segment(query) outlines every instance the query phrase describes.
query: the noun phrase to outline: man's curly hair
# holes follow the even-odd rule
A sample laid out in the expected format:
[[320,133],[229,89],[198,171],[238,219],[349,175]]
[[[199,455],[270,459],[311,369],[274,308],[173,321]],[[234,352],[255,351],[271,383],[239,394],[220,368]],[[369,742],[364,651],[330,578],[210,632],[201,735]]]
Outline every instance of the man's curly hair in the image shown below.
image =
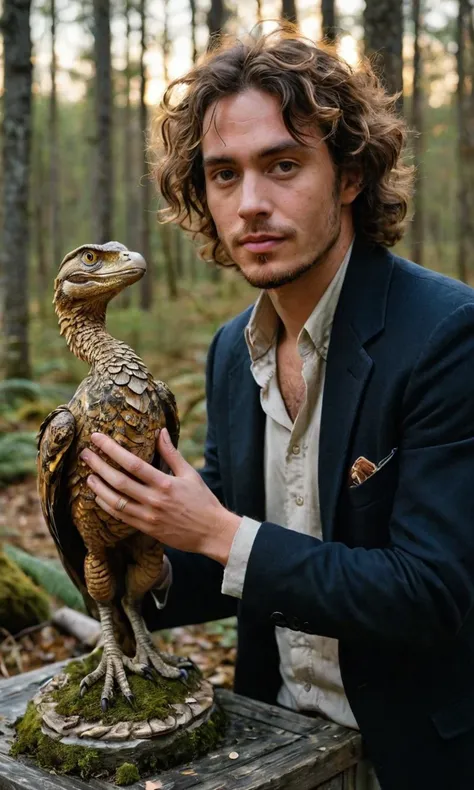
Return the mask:
[[293,137],[304,144],[308,123],[319,127],[322,131],[338,174],[347,169],[360,175],[362,190],[352,205],[356,232],[370,242],[391,246],[402,238],[413,179],[412,169],[401,161],[407,134],[405,122],[396,112],[396,96],[388,96],[367,59],[354,69],[338,55],[334,47],[315,43],[303,37],[291,26],[285,25],[265,35],[248,41],[227,37],[186,74],[170,83],[164,95],[152,124],[149,146],[153,175],[168,206],[160,212],[160,220],[177,224],[205,241],[200,254],[221,264],[232,265],[221,244],[207,204],[201,145],[204,134],[203,121],[207,109],[223,97],[237,94],[253,87],[278,98],[286,128]]

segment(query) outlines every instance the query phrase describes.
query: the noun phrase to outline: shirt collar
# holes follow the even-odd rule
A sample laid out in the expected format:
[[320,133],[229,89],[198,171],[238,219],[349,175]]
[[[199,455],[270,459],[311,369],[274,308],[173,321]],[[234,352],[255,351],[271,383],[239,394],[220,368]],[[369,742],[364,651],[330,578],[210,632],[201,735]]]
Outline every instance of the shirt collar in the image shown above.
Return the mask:
[[[298,338],[298,346],[303,353],[308,344],[316,348],[321,355],[326,359],[329,343],[330,331],[338,301],[353,248],[353,240],[339,268],[323,295],[314,308],[302,329]],[[256,302],[245,330],[245,337],[252,362],[264,356],[276,342],[279,324],[279,318],[267,291],[262,291]]]

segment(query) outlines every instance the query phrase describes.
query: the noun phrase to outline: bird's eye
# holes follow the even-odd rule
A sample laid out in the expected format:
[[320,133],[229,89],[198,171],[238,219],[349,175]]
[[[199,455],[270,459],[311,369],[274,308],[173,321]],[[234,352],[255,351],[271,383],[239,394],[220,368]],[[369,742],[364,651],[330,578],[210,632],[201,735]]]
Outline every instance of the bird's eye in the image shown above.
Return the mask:
[[82,257],[83,262],[90,265],[96,262],[98,256],[94,252],[89,250],[89,251],[85,252],[83,256]]

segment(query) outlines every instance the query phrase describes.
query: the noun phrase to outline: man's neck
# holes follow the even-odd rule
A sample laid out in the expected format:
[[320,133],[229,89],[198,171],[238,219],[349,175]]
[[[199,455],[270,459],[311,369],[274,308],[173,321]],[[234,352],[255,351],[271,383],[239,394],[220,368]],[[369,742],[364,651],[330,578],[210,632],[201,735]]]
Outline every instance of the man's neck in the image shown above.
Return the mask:
[[299,333],[341,266],[352,242],[353,236],[353,228],[342,231],[337,241],[324,259],[296,280],[280,288],[267,291],[283,326],[280,338],[292,344],[296,344]]

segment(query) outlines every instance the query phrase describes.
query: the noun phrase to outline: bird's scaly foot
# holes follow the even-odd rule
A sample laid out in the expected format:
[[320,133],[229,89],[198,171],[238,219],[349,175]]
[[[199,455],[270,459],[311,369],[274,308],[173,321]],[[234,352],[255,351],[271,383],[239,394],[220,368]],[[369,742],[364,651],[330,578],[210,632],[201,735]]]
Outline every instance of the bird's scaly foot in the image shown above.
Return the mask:
[[[81,697],[94,685],[105,676],[105,680],[101,697],[101,707],[104,712],[107,710],[114,695],[114,687],[116,684],[129,703],[133,705],[134,698],[125,672],[125,668],[130,660],[115,645],[112,649],[108,649],[105,645],[103,654],[100,662],[96,669],[83,678],[80,684],[80,693]],[[138,674],[145,676],[144,671]]]
[[193,666],[191,662],[186,659],[162,653],[156,648],[147,632],[143,632],[136,635],[137,649],[135,657],[131,660],[131,664],[137,667],[145,667],[149,671],[152,666],[161,676],[169,678],[179,678],[186,682],[188,676],[187,669]]
[[140,601],[124,597],[122,604],[131,624],[134,633],[136,644],[136,654],[132,662],[136,666],[146,665],[153,668],[162,676],[168,678],[179,678],[185,682],[188,677],[187,669],[194,666],[189,660],[162,653],[156,648],[139,609]]

